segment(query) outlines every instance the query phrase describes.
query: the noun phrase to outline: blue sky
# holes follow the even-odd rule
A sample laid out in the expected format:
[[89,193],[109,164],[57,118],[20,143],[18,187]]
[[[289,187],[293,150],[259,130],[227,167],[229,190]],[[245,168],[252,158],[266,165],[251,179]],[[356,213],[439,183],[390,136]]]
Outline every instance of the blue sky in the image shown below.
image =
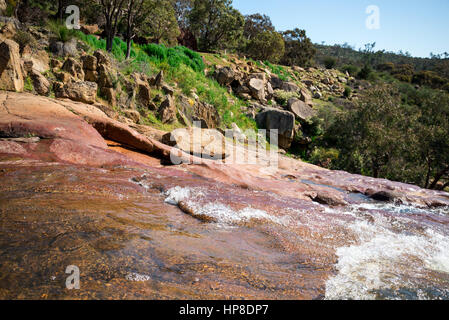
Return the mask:
[[[342,44],[346,42],[358,49],[367,43],[376,42],[376,50],[384,49],[396,52],[400,50],[409,52],[414,56],[429,57],[430,52],[437,53],[449,52],[449,0],[357,0],[247,0],[234,0],[232,5],[244,14],[260,13],[266,14],[270,17],[277,30],[281,31],[298,27],[305,30],[314,43],[320,43],[324,41],[328,44]],[[369,5],[377,5],[380,11],[380,30],[369,30],[366,26],[365,22],[368,16],[365,11]]]

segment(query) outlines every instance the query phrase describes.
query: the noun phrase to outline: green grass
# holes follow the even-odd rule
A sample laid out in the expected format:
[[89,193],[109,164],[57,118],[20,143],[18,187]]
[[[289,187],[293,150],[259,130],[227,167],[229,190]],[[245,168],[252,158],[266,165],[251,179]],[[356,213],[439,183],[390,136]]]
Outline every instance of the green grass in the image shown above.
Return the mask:
[[34,87],[32,81],[30,77],[26,77],[24,80],[24,90],[27,92],[32,92],[34,91]]
[[[207,77],[204,72],[205,66],[202,58],[200,54],[184,47],[180,46],[168,48],[163,45],[150,44],[146,45],[140,45],[132,44],[131,56],[129,60],[125,60],[126,54],[126,43],[119,38],[115,38],[113,43],[112,54],[115,59],[120,63],[121,72],[128,75],[134,72],[145,72],[149,77],[163,69],[166,81],[170,84],[176,84],[183,94],[190,96],[194,90],[201,101],[215,106],[222,120],[221,127],[229,127],[233,121],[243,130],[250,129],[256,129],[255,121],[248,118],[241,112],[241,108],[246,105],[243,101],[228,93],[226,89],[220,86],[216,80]],[[76,36],[90,47],[92,51],[106,49],[106,41],[95,37],[78,32]],[[154,114],[151,114],[147,120],[149,124],[163,130],[170,128],[170,126],[164,125],[159,122]]]
[[270,61],[265,61],[264,64],[268,67],[269,67],[271,72],[275,74],[283,81],[290,81],[292,76],[284,67],[278,65],[274,65],[269,62]]
[[[244,102],[234,96],[229,94],[226,89],[222,87],[213,79],[206,77],[203,72],[196,72],[185,65],[182,65],[178,68],[169,68],[166,72],[166,77],[168,81],[179,84],[177,85],[185,95],[189,95],[194,89],[200,100],[215,106],[222,120],[221,127],[230,127],[231,123],[234,122],[242,129],[256,129],[255,121],[248,118],[241,112],[241,108],[246,105]],[[231,98],[234,102],[230,102]]]
[[66,42],[70,40],[75,37],[80,32],[78,31],[73,29],[69,29],[64,25],[56,21],[50,20],[47,23],[47,27],[50,31],[59,41]]

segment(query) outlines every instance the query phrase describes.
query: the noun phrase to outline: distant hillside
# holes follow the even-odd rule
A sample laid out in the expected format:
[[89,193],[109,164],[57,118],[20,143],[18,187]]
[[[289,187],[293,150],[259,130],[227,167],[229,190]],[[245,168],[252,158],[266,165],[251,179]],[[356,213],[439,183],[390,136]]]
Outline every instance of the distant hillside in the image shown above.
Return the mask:
[[[408,53],[398,53],[382,51],[373,52],[374,67],[387,62],[397,65],[401,65],[405,64],[413,66],[415,72],[426,71],[432,71],[436,73],[440,76],[449,79],[449,60],[448,55],[438,55],[431,58],[419,58],[410,56]],[[361,50],[357,50],[349,45],[325,45],[315,44],[317,51],[315,57],[316,63],[323,64],[325,59],[329,57],[334,57],[336,60],[336,67],[341,67],[345,65],[353,65],[361,67],[363,66],[366,53]]]

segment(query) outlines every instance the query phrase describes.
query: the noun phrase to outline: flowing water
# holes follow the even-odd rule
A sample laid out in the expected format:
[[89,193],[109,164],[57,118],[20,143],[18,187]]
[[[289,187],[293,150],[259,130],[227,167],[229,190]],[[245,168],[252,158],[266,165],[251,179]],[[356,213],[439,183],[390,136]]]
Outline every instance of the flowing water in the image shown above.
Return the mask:
[[[94,168],[13,160],[0,162],[0,298],[79,299],[411,299],[449,299],[449,209],[445,207],[430,209],[411,205],[375,202],[360,194],[347,193],[346,200],[350,205],[334,207],[279,194],[222,183],[177,168],[152,167],[145,170],[120,167]],[[79,266],[81,276],[79,290],[67,290],[64,283],[69,275],[64,272],[69,265]]]

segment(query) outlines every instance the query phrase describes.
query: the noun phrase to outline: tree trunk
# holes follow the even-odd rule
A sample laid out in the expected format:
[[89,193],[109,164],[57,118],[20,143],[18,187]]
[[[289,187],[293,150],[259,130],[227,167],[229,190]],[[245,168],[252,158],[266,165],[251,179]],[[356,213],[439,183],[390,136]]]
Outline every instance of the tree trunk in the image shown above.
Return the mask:
[[127,42],[126,40],[127,46],[126,60],[127,59],[131,58],[130,57],[131,49],[131,40],[130,38],[132,37],[127,37]]
[[437,173],[434,179],[434,180],[430,186],[429,189],[436,189],[436,186],[437,184],[444,175],[449,171],[449,167],[446,167],[446,168]]
[[113,36],[112,31],[108,31],[107,34],[106,45],[106,49],[109,53],[110,52],[112,51],[113,41]]
[[428,159],[427,163],[427,167],[428,167],[425,183],[425,184],[424,188],[428,188],[429,186],[430,181],[431,167],[430,161]]
[[21,1],[19,0],[18,0],[16,6],[14,10],[14,17],[18,20],[19,20],[18,13],[19,9],[21,5]]
[[63,23],[63,19],[64,11],[63,13],[64,5],[64,0],[59,0],[58,3],[58,10],[56,15],[59,20],[61,24]]

